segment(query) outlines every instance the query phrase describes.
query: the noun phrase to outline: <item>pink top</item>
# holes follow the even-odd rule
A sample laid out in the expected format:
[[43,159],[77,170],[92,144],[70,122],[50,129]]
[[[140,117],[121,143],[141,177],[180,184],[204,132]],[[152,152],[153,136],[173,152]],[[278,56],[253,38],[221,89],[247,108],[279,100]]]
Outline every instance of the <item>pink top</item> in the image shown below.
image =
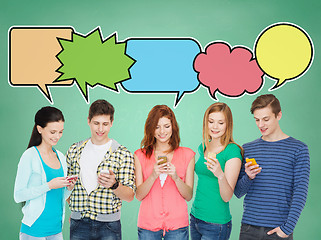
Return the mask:
[[[188,211],[186,201],[180,194],[175,183],[170,176],[168,176],[162,188],[159,177],[156,179],[150,191],[141,202],[138,218],[138,227],[152,231],[157,231],[162,230],[166,231],[171,230],[175,230],[189,225],[188,218]],[[186,173],[189,162],[195,154],[190,148],[180,147],[174,151],[173,157],[171,163],[175,166],[178,176],[185,182]],[[150,158],[147,158],[140,148],[135,153],[139,160],[142,168],[143,180],[144,181],[149,177],[153,170],[153,167],[155,163],[155,157],[153,152]]]

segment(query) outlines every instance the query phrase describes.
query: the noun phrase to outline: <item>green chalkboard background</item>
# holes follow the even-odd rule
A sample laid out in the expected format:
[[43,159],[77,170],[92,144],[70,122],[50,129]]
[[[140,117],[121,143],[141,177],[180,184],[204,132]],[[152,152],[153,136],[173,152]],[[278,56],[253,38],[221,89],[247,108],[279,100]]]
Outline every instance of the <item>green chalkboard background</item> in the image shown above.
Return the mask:
[[[277,22],[290,22],[301,26],[310,36],[314,43],[315,54],[313,64],[307,73],[297,80],[288,83],[273,92],[280,100],[283,112],[281,127],[288,134],[303,141],[309,146],[311,161],[311,170],[308,200],[294,232],[295,239],[320,239],[321,194],[320,189],[320,172],[321,168],[319,143],[321,134],[320,121],[320,93],[321,85],[320,80],[321,68],[319,56],[319,48],[321,41],[320,18],[321,1],[310,1],[284,0],[256,1],[252,0],[238,1],[234,0],[182,1],[104,1],[100,0],[92,1],[14,1],[1,1],[0,12],[0,117],[1,124],[0,151],[1,200],[0,209],[0,239],[18,239],[18,235],[22,216],[20,205],[13,201],[13,188],[17,165],[21,155],[26,148],[33,125],[33,118],[36,111],[43,106],[50,104],[36,87],[11,87],[8,82],[8,31],[11,26],[72,26],[77,32],[85,34],[100,25],[104,38],[117,30],[119,41],[132,37],[192,37],[198,40],[203,48],[210,42],[218,40],[227,41],[231,46],[242,45],[252,49],[256,38],[265,27]],[[110,136],[133,151],[139,147],[143,134],[143,126],[149,110],[156,104],[166,104],[173,107],[176,94],[128,94],[120,88],[120,93],[115,93],[99,86],[89,90],[90,103],[97,99],[104,98],[111,102],[116,109],[115,120]],[[90,135],[86,120],[89,105],[85,102],[76,85],[69,87],[50,87],[54,102],[53,106],[61,108],[66,118],[64,135],[56,147],[64,153],[71,144]],[[202,118],[205,110],[214,100],[210,98],[205,88],[201,87],[192,94],[186,94],[175,110],[181,131],[182,146],[191,147],[195,152],[201,140]],[[275,81],[265,76],[265,84],[257,95],[246,95],[237,99],[230,99],[218,94],[219,101],[225,102],[231,107],[235,121],[234,138],[240,144],[250,141],[260,136],[252,116],[249,112],[250,103],[260,94],[268,93]],[[122,227],[123,239],[137,239],[137,229],[136,225],[139,203],[136,199],[129,203],[124,203],[122,211]],[[232,240],[238,239],[242,210],[242,201],[233,197],[230,204],[233,218]],[[65,239],[69,239],[69,224],[66,220],[63,231]]]

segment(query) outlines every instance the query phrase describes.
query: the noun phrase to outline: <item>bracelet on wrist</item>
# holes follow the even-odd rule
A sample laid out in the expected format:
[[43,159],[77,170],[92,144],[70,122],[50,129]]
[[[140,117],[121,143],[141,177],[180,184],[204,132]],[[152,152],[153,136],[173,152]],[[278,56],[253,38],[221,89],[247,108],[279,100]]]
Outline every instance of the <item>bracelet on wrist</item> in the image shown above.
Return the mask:
[[119,186],[119,182],[117,179],[116,182],[109,188],[113,190],[114,190],[118,188]]

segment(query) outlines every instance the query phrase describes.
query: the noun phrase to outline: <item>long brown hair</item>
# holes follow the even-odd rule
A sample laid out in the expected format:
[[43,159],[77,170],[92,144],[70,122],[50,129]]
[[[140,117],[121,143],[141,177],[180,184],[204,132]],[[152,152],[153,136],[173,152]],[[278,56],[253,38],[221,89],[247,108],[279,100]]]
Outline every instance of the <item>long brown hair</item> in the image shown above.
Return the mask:
[[144,132],[144,137],[141,143],[141,148],[145,155],[146,155],[149,159],[152,154],[154,147],[156,143],[156,140],[154,136],[157,125],[160,118],[164,117],[168,118],[171,122],[172,128],[172,133],[171,137],[169,141],[169,145],[171,146],[169,152],[175,150],[179,147],[180,142],[179,129],[174,113],[168,106],[164,105],[157,105],[153,107],[149,113],[145,123]]
[[52,122],[56,122],[63,121],[64,123],[64,117],[62,113],[59,109],[49,106],[48,106],[41,108],[36,114],[34,120],[34,125],[27,149],[28,148],[40,145],[42,141],[42,137],[40,133],[39,133],[37,129],[37,125],[43,128],[47,126],[48,123]]
[[[209,134],[208,123],[209,119],[209,115],[214,112],[221,112],[224,114],[226,123],[226,129],[224,134],[221,138],[221,143],[224,147],[224,150],[228,144],[233,143],[237,145],[241,150],[243,157],[243,148],[234,142],[233,135],[233,120],[232,113],[230,109],[227,104],[219,102],[217,102],[208,107],[206,111],[205,112],[203,120],[203,149],[207,148],[211,139],[210,135]],[[204,147],[205,144],[205,148]]]

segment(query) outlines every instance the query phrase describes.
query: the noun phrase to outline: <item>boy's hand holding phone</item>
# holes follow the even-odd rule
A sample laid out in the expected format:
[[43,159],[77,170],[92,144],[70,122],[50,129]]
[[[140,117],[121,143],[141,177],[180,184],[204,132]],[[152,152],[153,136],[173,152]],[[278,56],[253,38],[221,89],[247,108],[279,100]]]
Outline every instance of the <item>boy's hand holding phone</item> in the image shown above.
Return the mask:
[[246,158],[245,171],[249,178],[252,180],[255,178],[258,173],[260,173],[262,168],[258,165],[254,158]]

